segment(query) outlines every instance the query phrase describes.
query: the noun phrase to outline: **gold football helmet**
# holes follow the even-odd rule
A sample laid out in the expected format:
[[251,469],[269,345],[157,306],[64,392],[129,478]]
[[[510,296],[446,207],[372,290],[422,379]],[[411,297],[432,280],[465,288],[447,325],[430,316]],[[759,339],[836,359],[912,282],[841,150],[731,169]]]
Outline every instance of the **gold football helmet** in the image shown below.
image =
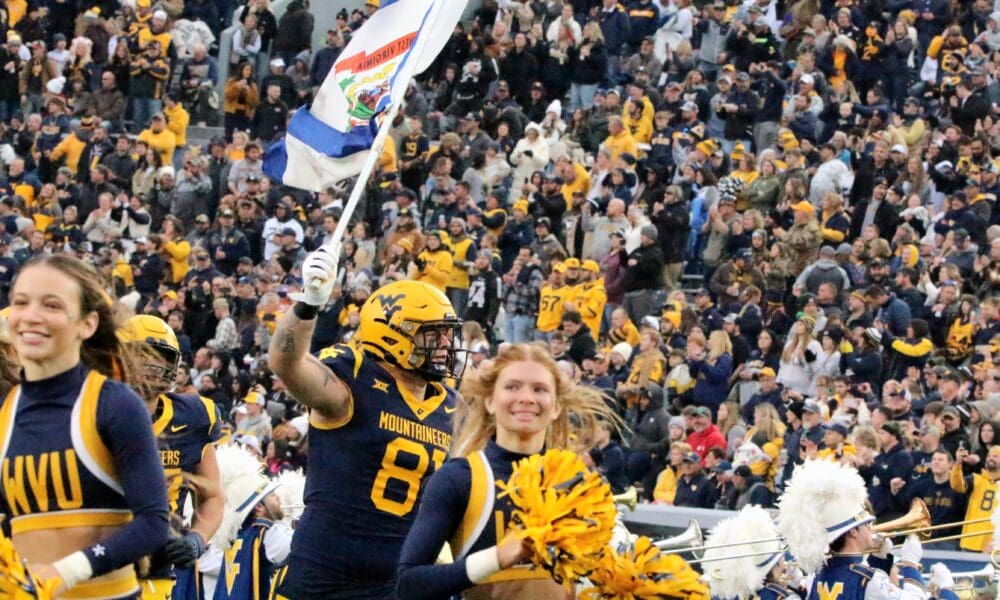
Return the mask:
[[446,295],[437,288],[427,283],[407,280],[394,282],[377,289],[363,305],[360,312],[361,322],[356,338],[364,349],[381,359],[407,370],[414,371],[429,381],[440,381],[446,378],[457,378],[457,335],[462,325]]
[[170,388],[173,387],[179,366],[181,354],[178,339],[171,327],[161,318],[151,315],[142,314],[131,317],[118,332],[119,340],[124,343],[145,344],[164,360],[146,363],[147,374],[151,377],[160,380]]

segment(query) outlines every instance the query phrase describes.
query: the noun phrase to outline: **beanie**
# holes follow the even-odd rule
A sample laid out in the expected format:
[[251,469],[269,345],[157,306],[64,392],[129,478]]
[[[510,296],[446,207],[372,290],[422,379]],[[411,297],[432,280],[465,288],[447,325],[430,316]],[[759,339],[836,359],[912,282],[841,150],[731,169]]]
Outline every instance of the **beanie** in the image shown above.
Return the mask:
[[621,342],[612,346],[612,353],[617,353],[623,357],[626,363],[630,360],[633,351],[632,346],[625,342]]

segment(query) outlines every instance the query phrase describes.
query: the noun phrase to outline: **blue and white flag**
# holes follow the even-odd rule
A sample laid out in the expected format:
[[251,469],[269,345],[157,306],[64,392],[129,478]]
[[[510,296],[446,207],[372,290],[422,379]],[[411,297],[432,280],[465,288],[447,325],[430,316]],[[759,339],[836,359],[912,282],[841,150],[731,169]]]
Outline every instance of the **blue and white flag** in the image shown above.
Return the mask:
[[268,176],[289,186],[315,191],[360,173],[387,110],[392,103],[402,101],[409,80],[430,66],[450,37],[466,6],[467,0],[382,0],[381,6],[353,36],[331,69],[310,107],[298,110],[290,121],[285,138],[267,148],[263,169]]

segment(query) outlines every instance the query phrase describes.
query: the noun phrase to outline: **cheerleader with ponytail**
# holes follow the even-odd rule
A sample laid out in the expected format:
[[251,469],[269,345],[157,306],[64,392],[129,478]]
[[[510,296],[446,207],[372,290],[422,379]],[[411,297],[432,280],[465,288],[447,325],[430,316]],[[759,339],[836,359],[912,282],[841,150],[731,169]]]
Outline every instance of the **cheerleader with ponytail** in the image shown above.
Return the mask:
[[63,255],[43,256],[24,265],[13,284],[6,333],[21,369],[20,381],[8,393],[0,411],[0,461],[7,476],[0,491],[0,511],[7,514],[16,561],[7,555],[0,563],[0,590],[15,570],[12,566],[27,560],[34,578],[52,584],[58,577],[58,593],[86,599],[138,598],[139,587],[132,564],[165,543],[167,532],[167,507],[164,477],[148,414],[142,400],[128,384],[140,382],[138,355],[119,341],[109,299],[92,268],[77,259]]
[[[583,576],[583,562],[597,559],[610,540],[616,514],[609,486],[584,468],[578,454],[591,447],[600,421],[619,423],[597,391],[578,385],[562,375],[545,346],[516,343],[501,350],[498,356],[465,377],[461,390],[464,401],[457,412],[452,457],[431,477],[401,555],[397,592],[402,600],[449,597],[464,592],[464,598],[513,598],[562,599],[572,597],[573,581]],[[448,543],[455,562],[435,565],[444,544]]]

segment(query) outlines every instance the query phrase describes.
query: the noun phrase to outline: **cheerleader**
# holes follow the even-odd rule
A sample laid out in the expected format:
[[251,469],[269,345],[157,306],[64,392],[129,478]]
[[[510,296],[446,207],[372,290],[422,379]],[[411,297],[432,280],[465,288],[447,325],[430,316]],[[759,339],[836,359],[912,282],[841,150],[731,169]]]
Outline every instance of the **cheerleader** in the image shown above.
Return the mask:
[[[508,497],[497,498],[495,482],[509,480],[516,461],[546,449],[570,447],[585,451],[592,441],[601,417],[617,423],[598,391],[575,384],[562,375],[545,347],[531,344],[514,344],[501,350],[498,356],[464,379],[462,393],[467,403],[459,412],[452,460],[445,463],[430,479],[413,526],[404,545],[399,567],[397,592],[401,600],[448,597],[463,592],[465,598],[516,598],[563,599],[571,596],[542,571],[511,568],[526,559],[524,547],[516,537],[505,534],[513,510]],[[434,564],[445,542],[450,545],[454,563],[438,565]]]
[[116,337],[110,298],[99,288],[100,277],[82,261],[63,255],[43,256],[27,263],[13,283],[7,328],[21,367],[20,383],[11,390],[0,410],[0,457],[5,475],[0,490],[0,511],[7,514],[14,547],[40,578],[60,577],[60,593],[66,597],[90,599],[137,599],[139,590],[133,563],[163,545],[167,537],[167,504],[163,470],[146,407],[126,382],[139,381],[136,358]]

